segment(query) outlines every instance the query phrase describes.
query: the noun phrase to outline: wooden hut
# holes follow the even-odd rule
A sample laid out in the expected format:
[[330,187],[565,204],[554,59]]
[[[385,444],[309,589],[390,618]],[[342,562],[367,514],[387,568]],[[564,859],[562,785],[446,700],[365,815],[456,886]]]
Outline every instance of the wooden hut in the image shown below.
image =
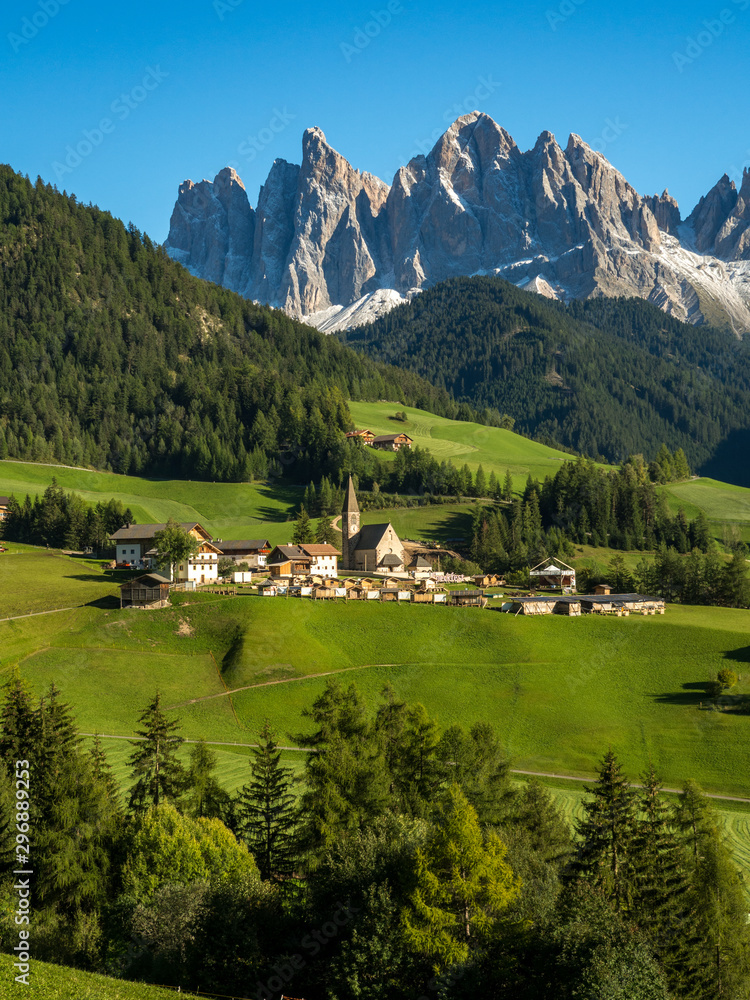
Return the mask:
[[380,589],[380,602],[399,601],[399,587],[384,587]]
[[165,607],[169,602],[169,594],[172,583],[165,577],[155,572],[137,577],[121,585],[121,607],[154,608]]
[[473,590],[455,590],[447,592],[451,606],[469,606],[484,607],[487,602],[481,589]]
[[313,586],[311,595],[314,600],[335,600],[337,596],[336,588],[322,584]]

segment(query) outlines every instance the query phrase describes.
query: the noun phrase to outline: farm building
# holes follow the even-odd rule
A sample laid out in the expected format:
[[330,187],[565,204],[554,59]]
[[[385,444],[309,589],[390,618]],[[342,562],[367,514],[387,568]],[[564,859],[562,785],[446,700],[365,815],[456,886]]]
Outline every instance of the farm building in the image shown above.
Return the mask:
[[653,614],[665,614],[665,602],[663,598],[634,594],[596,594],[594,595],[583,595],[579,597],[583,613],[590,613],[628,615],[632,613]]
[[152,608],[165,607],[169,602],[169,593],[172,585],[169,579],[157,573],[153,573],[137,577],[121,585],[120,608]]
[[349,439],[360,440],[364,446],[371,446],[376,436],[370,429],[363,429],[361,430],[355,430],[347,433],[346,436]]
[[388,523],[361,526],[361,516],[352,480],[350,476],[342,514],[341,528],[342,532],[343,568],[347,570],[363,571],[367,573],[385,573],[404,572],[406,555],[402,544],[392,525]]
[[502,605],[502,609],[516,615],[521,614],[527,616],[549,614],[557,614],[569,616],[579,616],[581,612],[581,605],[579,601],[569,597],[560,597],[539,596],[535,597],[522,597],[514,598]]
[[422,580],[427,578],[429,574],[433,571],[433,567],[431,563],[421,555],[417,555],[408,566],[408,571],[411,577],[415,580]]
[[594,595],[611,595],[611,586],[608,584],[597,584],[594,589]]
[[5,519],[9,512],[10,502],[10,498],[6,496],[0,496],[0,521]]
[[456,590],[448,592],[449,603],[453,606],[473,606],[484,607],[487,602],[483,592],[480,588],[475,590]]
[[[164,523],[155,524],[125,525],[110,536],[116,547],[116,564],[130,566],[139,569],[151,569],[159,564],[159,554],[154,544],[155,535],[167,527]],[[208,532],[198,523],[186,523],[179,524],[182,529],[192,536],[199,544],[198,552],[182,563],[176,566],[174,572],[175,580],[180,582],[209,583],[218,581],[218,566],[219,550]],[[160,567],[164,573],[166,568]]]
[[547,559],[530,569],[529,576],[535,579],[535,585],[541,587],[549,589],[573,590],[576,586],[576,578],[575,569],[560,560],[551,560]]
[[273,577],[288,577],[316,575],[337,577],[337,557],[341,554],[334,546],[323,544],[305,544],[300,546],[292,545],[281,545],[275,547],[268,558],[267,567]]
[[371,443],[373,447],[380,450],[397,451],[403,448],[411,448],[414,440],[404,433],[396,433],[398,434],[377,435]]
[[501,576],[493,574],[486,574],[484,575],[478,575],[473,577],[473,580],[477,587],[484,588],[490,587],[505,586],[505,579]]
[[251,540],[234,540],[224,541],[218,538],[215,543],[219,550],[222,557],[231,559],[235,564],[246,563],[251,570],[265,570],[267,562],[267,558],[271,552],[270,541],[261,539]]

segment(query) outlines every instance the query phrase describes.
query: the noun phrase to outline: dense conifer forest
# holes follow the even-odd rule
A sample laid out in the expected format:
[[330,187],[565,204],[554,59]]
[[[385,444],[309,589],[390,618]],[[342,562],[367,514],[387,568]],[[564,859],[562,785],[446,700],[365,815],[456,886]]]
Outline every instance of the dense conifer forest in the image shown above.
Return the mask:
[[496,277],[452,279],[424,292],[371,325],[346,332],[341,339],[375,359],[410,369],[477,408],[489,407],[514,417],[516,430],[551,444],[558,444],[597,459],[619,463],[638,451],[652,460],[663,442],[671,449],[682,448],[695,470],[741,485],[750,485],[750,472],[743,458],[750,446],[750,348],[722,331],[683,324],[641,299],[597,299],[571,302],[568,306],[527,293]]
[[[5,685],[0,713],[0,863],[0,944],[7,950],[15,941],[13,867],[33,868],[31,950],[36,958],[176,987],[275,1000],[281,993],[319,1000],[410,1000],[419,997],[513,1000],[709,1000],[746,997],[750,978],[750,940],[742,886],[707,797],[689,780],[678,798],[666,800],[653,767],[631,788],[612,750],[606,752],[574,831],[539,782],[514,785],[498,736],[490,725],[439,727],[421,704],[403,703],[387,686],[376,706],[367,706],[355,687],[332,680],[305,712],[311,730],[294,738],[311,748],[299,779],[282,763],[276,736],[266,723],[249,758],[245,785],[231,797],[214,778],[216,756],[203,741],[180,760],[180,720],[165,712],[158,693],[144,704],[130,755],[130,790],[117,786],[98,740],[88,748],[78,735],[71,711],[54,688],[37,702],[17,678]],[[30,848],[16,829],[33,831]]]
[[285,455],[295,454],[295,470],[337,471],[345,448],[341,431],[352,427],[346,399],[396,399],[455,418],[460,412],[445,390],[436,390],[419,377],[375,363],[278,311],[259,307],[224,289],[194,278],[142,233],[94,207],[81,205],[39,181],[34,185],[4,165],[0,170],[0,456],[83,465],[124,473],[153,473],[199,479],[240,481],[283,469]]

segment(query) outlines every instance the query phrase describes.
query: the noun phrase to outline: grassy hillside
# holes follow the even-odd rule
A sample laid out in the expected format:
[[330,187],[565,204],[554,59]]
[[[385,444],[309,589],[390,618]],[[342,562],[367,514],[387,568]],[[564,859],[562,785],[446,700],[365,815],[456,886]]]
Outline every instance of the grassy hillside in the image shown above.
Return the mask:
[[707,478],[702,478],[686,482],[671,484],[662,488],[666,495],[670,508],[675,512],[681,507],[689,518],[694,518],[701,509],[713,524],[718,537],[722,538],[724,530],[736,527],[744,541],[750,541],[750,489],[745,488]]
[[[168,1000],[174,1000],[175,991],[141,983],[134,983],[32,960],[29,988],[13,982],[15,973],[12,956],[0,954],[0,997],[32,996],[35,1000]],[[190,998],[193,994],[182,992],[180,996]]]
[[750,486],[750,471],[742,456],[747,454],[750,437],[750,350],[729,334],[704,326],[698,329],[667,316],[652,304],[636,299],[593,299],[562,304],[522,290],[497,277],[476,277],[443,281],[373,323],[341,334],[341,338],[372,358],[408,368],[475,408],[486,407],[511,415],[521,431],[610,462],[624,461],[628,454],[643,453],[650,462],[664,442],[671,451],[682,446],[692,466],[716,478]]
[[[450,460],[459,467],[467,462],[473,473],[481,465],[488,477],[493,470],[501,480],[509,468],[513,476],[515,488],[521,488],[529,474],[541,480],[557,471],[561,462],[570,459],[570,455],[526,438],[507,430],[443,418],[424,411],[387,402],[370,403],[350,402],[350,411],[358,428],[368,428],[378,434],[404,432],[414,439],[416,444],[428,449],[439,460]],[[408,419],[405,423],[390,419],[397,410],[406,412]]]
[[148,694],[157,687],[182,720],[186,737],[250,744],[266,715],[283,735],[307,730],[300,711],[323,689],[323,675],[345,669],[373,704],[387,680],[406,699],[423,702],[442,726],[485,719],[497,726],[510,756],[521,768],[589,775],[606,745],[614,746],[633,775],[653,759],[668,784],[691,776],[711,790],[750,796],[750,716],[701,711],[702,684],[726,664],[744,675],[739,692],[749,692],[750,623],[746,611],[672,606],[663,618],[522,619],[485,611],[418,606],[314,604],[308,601],[247,597],[184,596],[176,597],[174,607],[157,613],[135,613],[91,605],[73,612],[0,623],[0,674],[6,676],[14,662],[40,693],[53,680],[75,707],[82,730],[129,737]]

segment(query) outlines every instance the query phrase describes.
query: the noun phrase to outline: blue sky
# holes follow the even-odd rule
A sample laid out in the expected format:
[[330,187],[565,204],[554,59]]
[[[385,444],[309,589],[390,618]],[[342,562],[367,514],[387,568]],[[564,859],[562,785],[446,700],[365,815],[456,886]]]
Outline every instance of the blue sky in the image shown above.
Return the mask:
[[750,159],[750,0],[685,0],[653,6],[645,2],[612,4],[606,0],[534,0],[521,4],[410,0],[260,4],[247,0],[153,1],[111,5],[80,0],[19,0],[0,9],[0,160],[34,178],[38,175],[136,225],[159,241],[165,239],[179,182],[210,177],[231,162],[244,180],[252,205],[275,157],[299,163],[302,130],[315,124],[352,164],[391,181],[397,167],[420,149],[425,151],[458,114],[478,107],[505,127],[524,150],[547,128],[564,145],[571,130],[601,150],[642,194],[661,192],[667,185],[685,214],[725,171],[734,177]]

